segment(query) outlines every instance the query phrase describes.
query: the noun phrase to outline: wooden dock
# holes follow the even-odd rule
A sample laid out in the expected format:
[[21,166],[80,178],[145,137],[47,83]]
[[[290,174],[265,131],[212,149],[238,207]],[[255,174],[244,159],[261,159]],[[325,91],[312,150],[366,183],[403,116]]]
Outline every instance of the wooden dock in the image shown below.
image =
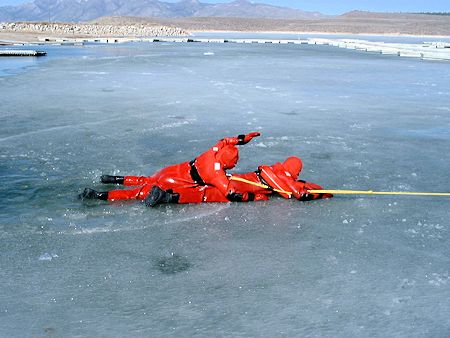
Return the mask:
[[29,56],[34,57],[45,56],[47,53],[45,51],[25,50],[2,49],[0,49],[0,50],[0,56],[20,57]]

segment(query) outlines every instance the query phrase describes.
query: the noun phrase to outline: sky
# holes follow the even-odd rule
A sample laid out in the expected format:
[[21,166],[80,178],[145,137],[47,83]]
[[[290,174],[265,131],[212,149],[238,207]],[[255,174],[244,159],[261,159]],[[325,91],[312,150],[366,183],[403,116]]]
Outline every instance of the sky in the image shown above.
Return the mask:
[[[354,10],[362,10],[378,12],[450,12],[450,0],[359,0],[342,0],[338,1],[334,0],[255,0],[254,3],[264,3],[278,6],[295,8],[308,11],[317,11],[326,14],[340,14]],[[33,0],[0,0],[0,6],[15,5],[29,2]],[[200,0],[200,2],[209,3],[222,3],[231,2],[231,0]],[[161,0],[168,2],[179,2],[175,0]]]

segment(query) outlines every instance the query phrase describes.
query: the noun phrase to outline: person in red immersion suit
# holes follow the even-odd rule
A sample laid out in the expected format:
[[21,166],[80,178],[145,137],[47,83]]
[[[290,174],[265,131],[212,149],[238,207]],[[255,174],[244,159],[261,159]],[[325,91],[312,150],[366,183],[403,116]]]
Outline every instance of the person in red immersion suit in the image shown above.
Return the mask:
[[123,190],[114,190],[107,192],[99,192],[92,189],[86,188],[80,196],[81,199],[96,199],[113,201],[118,200],[136,199],[145,200],[146,205],[153,206],[160,203],[199,203],[204,201],[204,192],[207,187],[213,187],[228,201],[253,201],[254,195],[250,192],[235,190],[226,175],[226,170],[234,168],[239,158],[239,154],[236,145],[244,145],[261,134],[257,132],[253,132],[248,134],[235,137],[228,137],[221,140],[214,146],[193,160],[164,168],[153,175],[148,177],[128,176],[115,176],[103,175],[101,179],[102,183],[109,183],[122,184],[126,186],[139,186],[135,189]]
[[[257,171],[243,174],[233,174],[233,177],[238,180],[231,179],[229,184],[237,191],[245,191],[254,195],[254,200],[268,200],[270,195],[277,194],[288,199],[294,198],[301,201],[305,201],[317,199],[330,198],[334,196],[332,194],[312,193],[307,192],[310,190],[322,190],[323,188],[316,184],[297,179],[302,169],[302,162],[300,158],[293,156],[288,158],[282,163],[276,163],[270,166],[266,165],[259,166]],[[204,197],[204,202],[227,202],[224,196],[214,187],[208,187],[205,192]],[[243,179],[248,182],[241,181],[238,179]]]

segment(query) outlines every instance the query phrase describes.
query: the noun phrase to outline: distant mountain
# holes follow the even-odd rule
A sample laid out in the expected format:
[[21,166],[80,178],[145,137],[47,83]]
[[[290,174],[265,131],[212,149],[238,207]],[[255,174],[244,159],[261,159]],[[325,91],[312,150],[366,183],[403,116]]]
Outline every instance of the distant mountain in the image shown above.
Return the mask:
[[294,9],[250,2],[246,0],[239,0],[228,3],[209,4],[200,2],[196,0],[183,0],[176,3],[171,3],[155,0],[36,0],[32,2],[16,6],[6,6],[0,7],[0,21],[64,21],[73,22],[88,21],[105,16],[163,17],[167,18],[184,17],[233,17],[256,18],[289,19],[308,19],[323,18],[327,16],[317,12],[310,12]]

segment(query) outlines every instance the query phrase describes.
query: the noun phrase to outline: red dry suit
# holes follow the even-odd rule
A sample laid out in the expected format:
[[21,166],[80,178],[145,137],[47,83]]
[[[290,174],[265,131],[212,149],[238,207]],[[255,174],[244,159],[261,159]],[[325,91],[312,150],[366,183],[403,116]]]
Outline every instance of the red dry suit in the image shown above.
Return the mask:
[[[276,193],[285,198],[294,198],[302,201],[332,197],[332,194],[308,193],[308,190],[319,190],[324,189],[320,186],[313,183],[300,180],[296,180],[302,168],[302,162],[300,158],[296,157],[290,157],[282,163],[276,163],[270,166],[266,165],[259,166],[256,172],[241,174],[233,174],[234,177],[244,179],[248,181],[253,182],[257,185],[241,181],[234,180],[230,180],[230,185],[234,190],[254,194],[254,201],[263,200],[268,200],[270,195],[275,193],[274,189],[286,192],[278,192]],[[225,196],[214,187],[209,187],[204,191],[203,202],[228,202]],[[193,198],[189,203],[196,203],[197,199]],[[261,186],[268,186],[270,189],[265,188]],[[187,201],[186,197],[184,200]]]
[[206,188],[212,186],[223,196],[226,201],[247,201],[252,199],[252,194],[236,190],[227,178],[225,170],[234,168],[239,158],[237,146],[248,143],[253,138],[261,134],[254,132],[249,134],[225,138],[221,140],[214,146],[190,162],[185,162],[164,168],[150,177],[124,176],[124,185],[129,186],[139,186],[138,188],[127,190],[113,190],[108,192],[108,200],[145,199],[148,195],[152,187],[156,185],[162,189],[179,195],[178,203],[198,203],[203,202]]

